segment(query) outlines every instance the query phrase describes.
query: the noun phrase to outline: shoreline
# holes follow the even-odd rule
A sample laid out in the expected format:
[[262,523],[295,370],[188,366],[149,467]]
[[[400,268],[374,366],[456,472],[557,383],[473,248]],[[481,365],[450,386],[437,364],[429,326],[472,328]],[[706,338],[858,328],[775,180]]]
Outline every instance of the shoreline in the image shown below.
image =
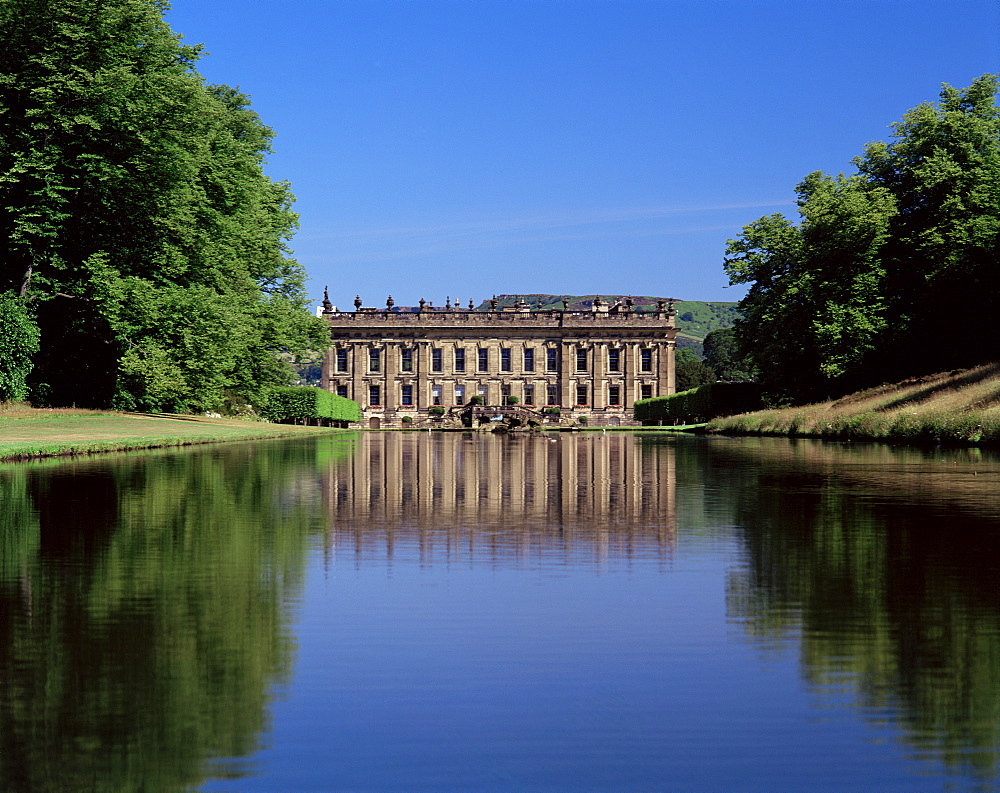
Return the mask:
[[244,420],[179,414],[146,414],[80,410],[76,409],[52,410],[19,408],[0,412],[0,462],[13,462],[118,452],[136,451],[238,441],[261,440],[352,431],[335,428],[253,422]]

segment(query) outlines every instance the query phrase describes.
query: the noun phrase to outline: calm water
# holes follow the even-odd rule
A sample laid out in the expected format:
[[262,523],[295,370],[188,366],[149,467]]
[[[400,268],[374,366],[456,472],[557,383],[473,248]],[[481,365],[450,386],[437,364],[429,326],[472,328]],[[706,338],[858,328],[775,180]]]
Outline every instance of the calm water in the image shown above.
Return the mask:
[[0,791],[889,791],[1000,790],[1000,457],[976,451],[923,451],[765,439],[704,439],[628,433],[517,437],[414,433],[378,433],[0,467]]

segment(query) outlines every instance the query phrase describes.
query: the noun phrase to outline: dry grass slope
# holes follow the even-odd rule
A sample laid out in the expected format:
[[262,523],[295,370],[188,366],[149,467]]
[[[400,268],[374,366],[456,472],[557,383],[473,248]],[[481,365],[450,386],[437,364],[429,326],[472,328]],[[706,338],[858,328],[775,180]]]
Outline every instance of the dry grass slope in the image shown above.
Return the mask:
[[762,411],[716,419],[708,423],[705,431],[717,433],[811,437],[842,439],[964,444],[1000,444],[1000,361],[971,369],[933,375],[880,386],[833,401],[800,407]]

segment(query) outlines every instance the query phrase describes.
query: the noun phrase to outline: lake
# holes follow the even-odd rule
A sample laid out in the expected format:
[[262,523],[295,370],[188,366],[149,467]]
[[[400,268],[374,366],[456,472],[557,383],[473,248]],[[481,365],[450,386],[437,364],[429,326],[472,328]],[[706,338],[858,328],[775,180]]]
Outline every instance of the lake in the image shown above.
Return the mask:
[[778,439],[702,438],[650,432],[593,432],[498,436],[467,433],[375,432],[1,465],[0,483],[0,791],[905,791],[1000,790],[1000,456],[980,450],[919,449]]

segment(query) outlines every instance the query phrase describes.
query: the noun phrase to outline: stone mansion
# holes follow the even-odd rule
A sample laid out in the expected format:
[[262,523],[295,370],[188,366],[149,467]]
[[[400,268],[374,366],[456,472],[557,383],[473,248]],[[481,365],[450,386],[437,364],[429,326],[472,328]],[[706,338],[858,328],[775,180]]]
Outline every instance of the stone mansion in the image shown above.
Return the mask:
[[498,307],[495,297],[487,310],[451,306],[450,299],[443,310],[421,300],[418,308],[397,309],[390,296],[384,309],[365,307],[357,297],[354,312],[335,311],[326,294],[321,315],[329,322],[332,343],[323,360],[321,387],[360,403],[366,427],[400,427],[468,403],[475,396],[486,406],[517,404],[539,411],[559,407],[560,420],[610,425],[632,423],[632,406],[637,399],[674,393],[676,330],[673,301],[660,300],[654,310],[635,310],[630,299],[611,305],[597,297],[589,311],[544,310],[519,300],[516,305]]

